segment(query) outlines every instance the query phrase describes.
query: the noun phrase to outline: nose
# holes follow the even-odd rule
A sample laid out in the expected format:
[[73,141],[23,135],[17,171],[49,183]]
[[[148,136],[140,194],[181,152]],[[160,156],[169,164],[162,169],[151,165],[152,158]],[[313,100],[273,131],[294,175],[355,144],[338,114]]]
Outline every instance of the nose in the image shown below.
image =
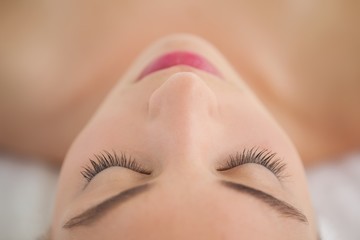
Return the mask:
[[162,128],[165,128],[171,132],[173,139],[179,136],[178,140],[188,141],[191,137],[194,141],[198,132],[206,131],[207,126],[218,116],[218,102],[215,94],[209,87],[205,81],[207,79],[203,79],[196,74],[191,72],[180,72],[172,75],[156,90],[154,91],[149,100],[148,111],[150,119],[160,123]]

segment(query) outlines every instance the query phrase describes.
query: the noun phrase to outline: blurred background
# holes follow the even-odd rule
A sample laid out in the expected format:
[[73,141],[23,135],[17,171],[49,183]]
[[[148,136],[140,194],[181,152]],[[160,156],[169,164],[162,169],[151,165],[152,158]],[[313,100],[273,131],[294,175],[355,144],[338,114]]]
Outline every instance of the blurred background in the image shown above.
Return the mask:
[[[309,179],[315,205],[323,220],[337,239],[360,239],[360,232],[356,225],[360,220],[360,188],[359,143],[353,136],[355,131],[359,137],[360,132],[352,127],[360,124],[360,0],[283,0],[267,1],[263,0],[243,1],[228,0],[224,1],[204,0],[195,1],[87,0],[0,0],[0,196],[0,239],[36,239],[49,222],[58,168],[71,142],[107,93],[141,51],[158,38],[172,33],[185,32],[197,34],[213,43],[255,90],[270,109],[279,104],[285,105],[307,124],[311,132],[318,131],[325,134],[325,139],[314,138],[312,150],[304,159],[321,160],[337,157],[345,160],[309,170]],[[318,149],[329,144],[334,147],[332,152],[325,154]],[[52,162],[51,168],[33,162]],[[334,120],[325,123],[317,118],[320,116]],[[306,146],[296,143],[301,152]],[[351,149],[348,154],[341,154],[345,149]]]

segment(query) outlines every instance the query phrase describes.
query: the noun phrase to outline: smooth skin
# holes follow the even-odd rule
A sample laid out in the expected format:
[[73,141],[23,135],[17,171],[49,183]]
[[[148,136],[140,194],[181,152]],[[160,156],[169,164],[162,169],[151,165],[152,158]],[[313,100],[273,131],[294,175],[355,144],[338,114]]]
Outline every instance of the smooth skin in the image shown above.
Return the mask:
[[162,37],[179,32],[186,32],[200,36],[215,45],[229,61],[257,95],[293,141],[305,165],[310,166],[325,160],[333,159],[358,149],[360,141],[360,111],[359,104],[360,74],[360,55],[359,4],[355,1],[334,0],[296,1],[211,1],[205,0],[137,1],[94,1],[74,0],[70,1],[37,1],[30,4],[26,1],[1,2],[0,27],[1,34],[0,55],[0,146],[2,150],[38,159],[44,159],[60,167],[72,142],[107,95],[139,54],[151,43]]
[[[316,224],[307,189],[304,168],[297,152],[288,137],[226,60],[210,43],[196,36],[184,34],[177,34],[160,39],[143,52],[117,84],[72,145],[65,159],[61,172],[51,236],[55,239],[112,239],[316,239]],[[187,66],[176,66],[150,74],[137,83],[135,79],[147,63],[160,54],[176,50],[193,51],[206,57],[223,73],[224,79]],[[222,172],[216,170],[229,154],[250,147],[257,147],[274,151],[286,164],[285,179],[279,180],[271,171],[257,164],[249,164]],[[89,164],[89,159],[94,154],[104,150],[125,152],[140,160],[141,165],[153,170],[151,175],[142,175],[131,170],[117,167],[106,169],[94,177],[88,185],[81,174],[83,167]],[[68,220],[86,209],[119,192],[145,183],[152,184],[151,189],[111,210],[98,220],[85,225],[69,229],[64,227]],[[280,215],[263,203],[244,194],[240,194],[220,186],[219,180],[225,180],[243,184],[263,191],[291,204],[304,213],[308,220],[307,224]]]
[[[205,167],[196,170],[212,183],[201,188],[210,196],[215,192],[231,193],[217,185],[215,179],[223,176],[214,171],[217,160],[222,159],[232,151],[255,145],[272,148],[280,157],[297,164],[288,163],[289,176],[296,176],[296,185],[305,185],[298,155],[286,136],[280,137],[286,132],[298,151],[305,167],[357,150],[360,140],[359,75],[359,16],[357,3],[342,0],[324,1],[245,2],[231,1],[148,1],[91,1],[74,0],[70,1],[37,1],[30,5],[25,1],[1,2],[0,111],[0,150],[39,159],[61,166],[68,151],[61,179],[69,178],[69,192],[58,198],[57,209],[68,208],[76,195],[83,189],[84,181],[79,173],[82,166],[88,164],[88,158],[105,149],[125,150],[133,155],[139,150],[140,159],[145,159],[159,175],[151,176],[155,187],[147,194],[157,201],[169,171],[176,168],[169,163],[202,161]],[[136,86],[122,80],[135,78],[130,72],[138,72],[155,53],[141,53],[151,43],[176,32],[186,32],[194,34],[188,42],[199,41],[208,46],[207,40],[214,44],[223,54],[214,54],[207,49],[199,50],[232,76],[227,79],[236,79],[230,89],[211,80],[215,77],[196,70],[180,67]],[[187,129],[175,128],[176,121],[162,127],[148,122],[167,123],[163,115],[154,115],[146,122],[119,120],[122,124],[118,130],[136,135],[127,135],[128,145],[113,146],[127,141],[108,134],[106,115],[113,111],[110,117],[119,118],[119,114],[129,114],[125,117],[146,116],[145,102],[150,102],[151,91],[164,86],[174,87],[178,85],[161,85],[166,79],[183,79],[178,87],[184,92],[182,108],[188,108],[189,119],[175,118],[184,122]],[[193,129],[206,127],[200,124],[193,126],[195,117],[205,119],[204,111],[196,115],[187,99],[208,85],[216,98],[203,93],[203,99],[216,99],[220,105],[226,101],[242,103],[225,118],[214,118],[209,123],[214,132],[207,130],[215,138],[207,138]],[[296,187],[296,198],[281,196],[306,213],[310,221],[309,229],[300,232],[313,236],[315,229],[305,187]],[[228,124],[223,130],[221,125],[233,118],[233,127],[240,128],[239,121],[234,120],[235,116],[249,118],[262,128],[247,128],[236,136]],[[187,141],[201,143],[211,151],[196,149],[189,143],[176,150],[158,149],[159,145],[169,147],[176,142],[183,143]],[[69,216],[55,215],[53,236],[64,234],[59,228]],[[184,201],[184,215],[187,209],[200,210],[189,206],[198,197],[195,193],[192,200]],[[273,177],[270,172],[260,166],[251,166],[250,175],[255,175],[258,168]],[[224,90],[233,92],[232,97],[218,96]],[[233,69],[221,60],[223,55],[231,62]],[[245,135],[250,142],[238,142],[242,135],[251,130]],[[171,128],[183,134],[170,137]],[[190,165],[184,163],[183,170],[194,172]],[[230,145],[222,150],[220,143],[225,145],[224,135]],[[200,100],[195,98],[202,110],[207,107]],[[96,117],[83,129],[96,111]],[[129,92],[138,96],[135,103]],[[131,63],[140,53],[143,57]],[[258,178],[263,183],[266,177],[262,175]],[[207,85],[201,85],[199,79],[205,80]],[[198,134],[190,138],[190,130]],[[233,198],[246,201],[237,194]],[[58,191],[64,192],[64,182]],[[272,192],[276,187],[270,186],[271,194],[278,195]],[[265,191],[264,185],[255,185]],[[253,97],[253,91],[261,101]],[[74,167],[66,167],[73,161]],[[118,90],[122,96],[115,97]],[[238,109],[246,103],[247,108]],[[204,212],[209,212],[204,203]],[[129,109],[132,104],[140,105]],[[175,199],[169,198],[168,205]],[[99,108],[106,96],[106,102]],[[141,144],[140,148],[130,148]]]

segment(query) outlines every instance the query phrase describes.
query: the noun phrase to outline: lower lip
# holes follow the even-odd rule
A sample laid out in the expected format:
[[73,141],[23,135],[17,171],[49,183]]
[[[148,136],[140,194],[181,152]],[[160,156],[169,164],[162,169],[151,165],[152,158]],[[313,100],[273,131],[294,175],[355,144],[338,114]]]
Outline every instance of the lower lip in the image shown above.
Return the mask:
[[173,66],[180,65],[185,65],[190,66],[195,68],[212,74],[222,78],[222,76],[218,70],[209,62],[203,57],[198,55],[191,52],[183,51],[177,51],[175,52],[171,52],[163,55],[159,57],[149,64],[141,73],[137,80],[139,80],[152,73],[164,69],[169,68]]

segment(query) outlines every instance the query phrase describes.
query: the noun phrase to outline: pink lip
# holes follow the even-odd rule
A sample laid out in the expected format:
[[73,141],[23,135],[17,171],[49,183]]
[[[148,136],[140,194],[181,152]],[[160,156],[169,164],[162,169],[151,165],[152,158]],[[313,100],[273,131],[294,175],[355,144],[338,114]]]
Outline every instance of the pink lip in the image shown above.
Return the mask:
[[203,57],[198,55],[191,52],[183,51],[174,51],[176,52],[171,52],[163,55],[159,57],[149,64],[141,73],[137,80],[139,80],[148,75],[154,72],[177,65],[185,65],[193,67],[207,72],[222,78],[222,76],[219,71],[209,62]]

